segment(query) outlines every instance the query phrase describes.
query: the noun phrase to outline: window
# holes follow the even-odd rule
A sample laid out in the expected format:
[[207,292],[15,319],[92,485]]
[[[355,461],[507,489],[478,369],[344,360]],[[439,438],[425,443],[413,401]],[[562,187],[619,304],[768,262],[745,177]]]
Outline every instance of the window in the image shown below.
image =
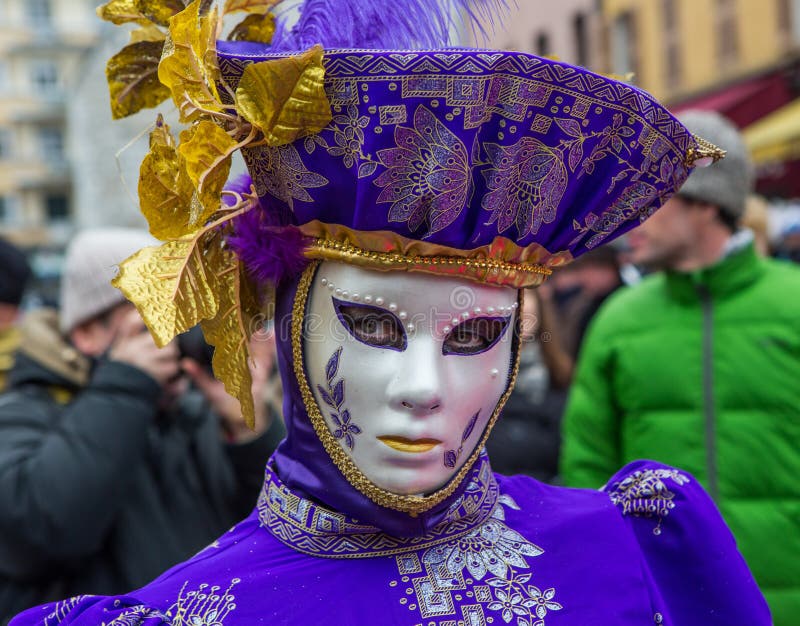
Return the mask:
[[58,70],[55,64],[50,61],[37,61],[32,63],[30,76],[32,84],[37,92],[44,95],[52,95],[58,92],[59,84]]
[[665,81],[668,88],[672,89],[676,89],[680,86],[682,71],[681,59],[680,30],[678,16],[678,4],[677,0],[662,0],[662,13],[664,28],[664,44],[665,48],[664,52],[665,62]]
[[11,134],[10,130],[6,128],[0,128],[0,160],[7,160],[13,156]]
[[17,215],[17,197],[10,195],[0,195],[0,223],[8,225],[12,225],[16,223]]
[[549,36],[545,33],[537,33],[535,40],[535,46],[534,50],[536,55],[542,56],[546,56],[550,54],[550,47]]
[[800,42],[800,0],[785,0],[787,14],[783,22],[789,31],[790,42],[794,44]]
[[588,36],[586,15],[578,12],[573,19],[573,33],[575,44],[575,52],[576,64],[584,67],[588,67],[589,63]]
[[716,28],[716,52],[719,65],[723,67],[729,67],[737,63],[739,50],[736,8],[736,0],[716,0],[715,4]]
[[22,4],[24,5],[27,17],[31,24],[38,27],[47,26],[51,25],[51,8],[49,0],[27,0]]
[[50,127],[46,126],[38,130],[40,153],[43,159],[50,162],[60,162],[64,160],[64,135],[63,130],[59,127]]
[[617,16],[613,23],[611,34],[611,49],[612,71],[617,74],[637,73],[636,54],[636,37],[635,20],[633,12],[627,11]]
[[54,221],[64,220],[69,217],[69,198],[64,194],[48,194],[45,198],[45,207],[47,218]]

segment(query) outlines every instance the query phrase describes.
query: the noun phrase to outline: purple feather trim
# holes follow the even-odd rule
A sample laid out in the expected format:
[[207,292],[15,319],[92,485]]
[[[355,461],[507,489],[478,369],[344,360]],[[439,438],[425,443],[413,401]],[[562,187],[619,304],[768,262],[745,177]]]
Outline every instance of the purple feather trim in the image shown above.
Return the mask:
[[321,44],[326,48],[413,49],[436,49],[449,46],[451,31],[467,25],[478,34],[485,36],[487,24],[492,31],[496,17],[503,14],[508,5],[506,0],[372,0],[361,2],[350,0],[305,0],[300,6],[300,19],[289,29],[284,20],[279,19],[272,43],[273,51],[284,52],[304,50],[316,44]]
[[[304,250],[308,243],[308,238],[292,225],[281,225],[275,214],[266,209],[260,201],[257,206],[234,219],[233,233],[228,237],[227,242],[245,266],[248,274],[260,284],[265,283],[277,285],[286,279],[297,275],[302,272],[309,262],[304,255]],[[249,192],[252,181],[248,175],[244,175],[227,184],[225,189],[240,193]],[[223,194],[223,201],[230,206],[232,202],[232,196]]]

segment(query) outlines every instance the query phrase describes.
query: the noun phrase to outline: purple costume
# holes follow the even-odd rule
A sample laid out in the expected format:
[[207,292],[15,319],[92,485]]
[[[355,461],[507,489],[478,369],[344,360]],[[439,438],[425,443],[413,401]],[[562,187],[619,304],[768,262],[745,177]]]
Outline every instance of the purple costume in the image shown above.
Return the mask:
[[[512,624],[516,626],[583,626],[587,624],[693,626],[741,624],[768,626],[771,622],[766,605],[718,511],[701,486],[687,473],[644,460],[625,467],[600,491],[553,487],[523,476],[496,476],[483,453],[459,489],[443,503],[416,517],[377,506],[348,484],[328,457],[309,422],[291,364],[291,341],[279,343],[279,359],[286,392],[284,407],[289,435],[267,466],[263,490],[254,513],[192,559],[175,567],[148,586],[120,597],[84,596],[31,609],[12,621],[11,626],[46,625],[125,625],[250,626],[260,624],[353,624],[465,626]],[[278,300],[277,324],[291,316],[294,288]]]
[[[555,267],[635,226],[676,191],[705,147],[648,95],[631,86],[565,64],[520,53],[455,49],[425,51],[343,50],[325,50],[325,92],[332,109],[331,123],[320,132],[285,144],[246,147],[243,151],[261,206],[239,222],[229,242],[254,276],[276,284],[275,316],[287,438],[268,462],[263,490],[254,512],[207,548],[144,587],[119,597],[83,596],[30,609],[13,620],[10,626],[99,625],[247,626],[281,624],[349,624],[467,626],[511,624],[515,626],[648,626],[770,625],[769,611],[715,506],[697,482],[683,471],[645,460],[626,466],[600,492],[553,487],[528,478],[495,476],[482,448],[497,415],[493,415],[474,449],[464,450],[464,465],[446,486],[411,503],[378,490],[350,463],[338,441],[349,426],[343,412],[327,423],[308,385],[303,342],[308,289],[319,260],[348,263],[371,269],[419,271],[516,288],[538,284]],[[273,47],[245,42],[219,43],[217,53],[223,79],[233,93],[247,67],[312,45],[326,22],[311,11],[306,39],[279,25]],[[376,36],[373,46],[389,47],[369,23],[354,28]],[[323,44],[343,46],[344,31]],[[333,360],[325,371],[331,383],[337,364]],[[400,20],[397,2],[385,9]],[[316,8],[336,2],[307,2]]]

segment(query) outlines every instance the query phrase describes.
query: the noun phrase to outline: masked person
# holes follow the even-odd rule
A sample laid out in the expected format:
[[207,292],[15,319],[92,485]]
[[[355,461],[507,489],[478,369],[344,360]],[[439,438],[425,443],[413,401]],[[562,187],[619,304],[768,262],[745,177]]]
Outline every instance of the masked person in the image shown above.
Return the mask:
[[[215,348],[215,369],[232,390],[246,390],[246,323],[265,310],[274,315],[287,437],[268,462],[261,498],[251,515],[199,554],[129,595],[80,597],[28,610],[11,624],[433,624],[583,625],[599,619],[610,624],[770,624],[769,612],[715,507],[694,479],[680,470],[641,460],[620,470],[602,491],[560,489],[525,478],[494,475],[483,446],[513,385],[518,366],[519,289],[541,283],[551,269],[637,224],[681,184],[697,161],[719,151],[693,136],[649,96],[631,87],[571,66],[521,53],[439,48],[447,40],[449,7],[432,2],[309,2],[292,28],[278,19],[271,45],[246,41],[218,42],[212,56],[202,41],[217,30],[197,2],[173,18],[158,74],[175,91],[182,114],[192,126],[177,149],[161,123],[154,129],[143,179],[166,181],[166,161],[196,180],[193,211],[150,202],[151,183],[139,187],[152,230],[173,233],[164,247],[144,249],[125,264],[116,283],[136,302],[159,342],[198,318]],[[198,177],[195,163],[223,163],[225,153],[241,147],[253,181],[226,192],[223,206],[202,204],[215,176],[213,166]],[[256,36],[261,17],[255,13],[235,32]],[[185,81],[175,62],[190,49],[195,56]],[[198,62],[212,77],[203,93],[195,90]],[[477,12],[488,3],[461,3]]]

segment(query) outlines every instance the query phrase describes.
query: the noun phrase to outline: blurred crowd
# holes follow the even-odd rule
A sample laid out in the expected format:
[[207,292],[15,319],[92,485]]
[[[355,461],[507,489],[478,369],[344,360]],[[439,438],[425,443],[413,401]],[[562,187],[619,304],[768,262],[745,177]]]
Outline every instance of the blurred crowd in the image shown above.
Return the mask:
[[[686,125],[697,124],[699,134],[726,147],[729,156],[714,168],[699,172],[658,213],[622,240],[588,254],[553,275],[547,285],[525,292],[521,318],[521,359],[515,387],[488,445],[494,469],[505,474],[525,473],[547,482],[598,489],[622,464],[637,458],[650,458],[690,471],[713,495],[773,608],[780,607],[787,580],[800,581],[800,557],[788,563],[777,543],[764,540],[787,532],[800,542],[800,512],[793,471],[800,468],[800,386],[800,266],[800,223],[772,234],[766,200],[752,195],[749,161],[737,132],[716,114],[688,115]],[[265,461],[283,436],[280,383],[274,363],[274,343],[269,328],[258,329],[251,343],[257,422],[253,431],[242,422],[238,404],[211,375],[211,350],[196,329],[169,345],[158,348],[135,309],[110,284],[117,262],[152,241],[144,231],[105,228],[78,233],[67,248],[57,309],[22,307],[32,273],[23,252],[0,240],[0,559],[0,624],[20,610],[40,602],[81,593],[115,594],[137,587],[204,546],[252,509],[261,486]]]
[[238,403],[211,374],[212,350],[196,328],[166,346],[158,348],[136,309],[111,284],[117,263],[154,240],[143,230],[106,228],[81,232],[68,245],[62,274],[58,308],[19,309],[31,271],[24,255],[7,241],[0,242],[0,382],[0,398],[0,624],[24,609],[47,600],[89,592],[112,594],[135,588],[204,547],[252,510],[263,481],[265,461],[285,434],[280,413],[281,392],[274,362],[274,338],[268,328],[257,329],[251,341],[253,391],[256,401],[256,424],[252,431],[243,421]]

